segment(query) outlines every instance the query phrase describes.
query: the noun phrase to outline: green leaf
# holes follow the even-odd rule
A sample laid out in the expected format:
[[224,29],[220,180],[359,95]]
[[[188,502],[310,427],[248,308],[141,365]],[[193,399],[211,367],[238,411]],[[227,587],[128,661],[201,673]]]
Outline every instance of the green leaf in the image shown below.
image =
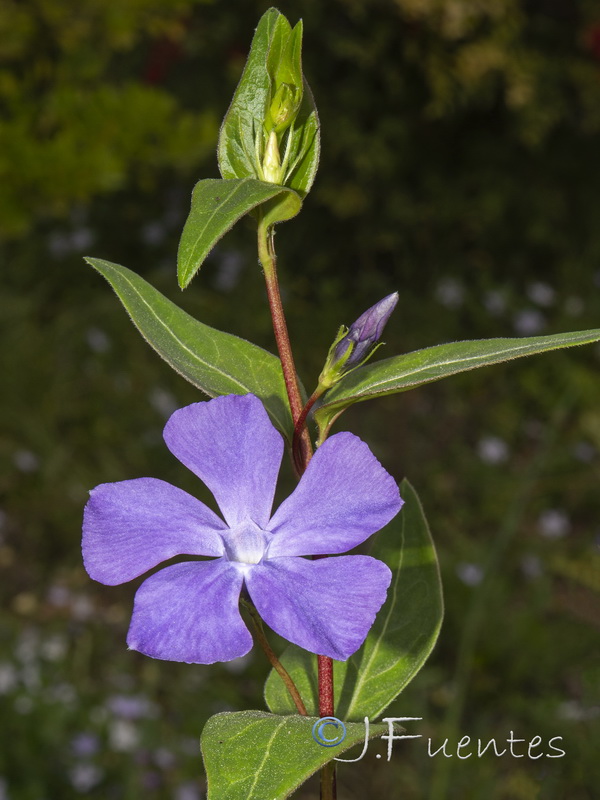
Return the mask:
[[191,210],[183,230],[178,251],[178,279],[180,287],[184,288],[188,285],[210,251],[223,235],[243,216],[257,206],[279,195],[288,196],[297,213],[302,203],[295,192],[278,185],[251,178],[235,180],[208,179],[198,182],[193,190]]
[[371,555],[385,562],[392,569],[393,577],[386,602],[379,613],[363,647],[347,661],[338,709],[343,718],[353,719],[366,716],[376,719],[414,677],[425,663],[435,645],[443,620],[443,601],[441,581],[435,549],[421,503],[416,492],[408,481],[403,480],[399,489],[405,504],[399,514],[376,538]]
[[253,393],[261,399],[274,425],[290,440],[293,433],[293,425],[279,358],[244,339],[214,329],[196,320],[165,297],[137,274],[123,267],[104,260],[88,258],[87,262],[97,270],[111,285],[143,337],[170,366],[187,380],[212,398],[219,395]]
[[303,25],[301,19],[292,29],[286,19],[287,29],[276,48],[274,36],[268,61],[268,68],[276,87],[285,83],[302,88],[302,66],[301,57],[302,47]]
[[293,130],[289,135],[292,135],[291,155],[289,161],[288,173],[285,179],[285,184],[299,193],[300,197],[304,198],[313,184],[318,166],[320,153],[319,120],[313,96],[309,86],[305,80],[303,98]]
[[272,7],[261,18],[257,27],[245,67],[230,106],[223,121],[219,137],[218,150],[219,169],[223,178],[261,177],[256,166],[255,150],[255,137],[262,133],[264,120],[271,95],[271,79],[267,67],[270,47],[278,21],[282,14]]
[[389,394],[401,392],[462,372],[527,356],[558,349],[600,341],[600,329],[565,333],[539,337],[466,341],[443,344],[365,365],[353,371],[326,393],[323,403],[315,413],[315,418],[321,430],[326,430],[343,410],[354,403]]
[[[335,714],[342,719],[355,720],[365,718],[376,719],[414,677],[426,661],[437,639],[443,616],[442,590],[435,550],[419,498],[410,483],[404,480],[399,488],[405,503],[398,516],[377,535],[370,554],[386,563],[392,571],[393,577],[386,602],[379,613],[363,647],[346,662],[334,662]],[[281,661],[292,677],[310,714],[317,713],[318,701],[316,657],[292,645],[284,651]],[[292,713],[294,706],[280,677],[272,669],[265,686],[265,698],[269,708],[276,714]]]
[[[278,716],[259,711],[222,712],[209,719],[202,733],[201,746],[208,783],[208,800],[281,800],[287,797],[321,767],[355,745],[365,743],[365,723],[346,723],[346,737],[342,743],[334,747],[323,747],[313,739],[312,728],[318,718],[296,715]],[[388,724],[370,724],[369,739],[389,732]]]

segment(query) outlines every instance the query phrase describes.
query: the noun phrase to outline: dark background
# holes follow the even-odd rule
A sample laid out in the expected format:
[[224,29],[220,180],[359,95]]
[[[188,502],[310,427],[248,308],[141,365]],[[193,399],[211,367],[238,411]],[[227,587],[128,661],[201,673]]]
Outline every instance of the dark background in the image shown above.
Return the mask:
[[[81,256],[105,257],[135,270],[200,320],[274,348],[251,223],[245,220],[222,241],[184,295],[175,286],[175,253],[195,180],[216,175],[216,136],[245,60],[254,27],[268,3],[147,0],[0,2],[0,310],[0,598],[0,799],[20,800],[79,797],[193,800],[205,796],[197,740],[208,715],[223,709],[260,708],[266,666],[258,650],[241,663],[204,667],[156,662],[125,650],[134,587],[107,588],[91,582],[80,565],[80,517],[89,489],[98,483],[151,474],[195,492],[196,485],[162,445],[161,428],[173,408],[198,399],[198,392],[173,373],[138,336],[110,289]],[[401,294],[382,356],[456,339],[530,335],[600,327],[600,12],[595,2],[428,0],[309,0],[279,4],[292,23],[302,16],[305,27],[304,64],[323,124],[320,173],[299,217],[277,228],[280,276],[299,372],[310,391],[338,327],[393,290]],[[429,663],[390,710],[400,716],[423,716],[417,730],[436,747],[468,735],[477,740],[563,736],[564,758],[428,758],[424,739],[398,746],[390,764],[374,756],[340,770],[340,798],[588,799],[597,791],[600,712],[598,629],[600,625],[600,387],[598,346],[590,346],[472,373],[350,410],[337,425],[362,435],[397,481],[407,475],[422,497],[438,548],[448,609],[439,642]],[[316,784],[308,784],[298,797],[316,798]]]

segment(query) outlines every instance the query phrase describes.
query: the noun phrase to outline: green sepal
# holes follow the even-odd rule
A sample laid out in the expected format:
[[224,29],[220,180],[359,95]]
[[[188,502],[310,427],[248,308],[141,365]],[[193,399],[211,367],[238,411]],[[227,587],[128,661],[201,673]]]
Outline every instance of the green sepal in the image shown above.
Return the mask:
[[271,97],[265,121],[265,129],[267,133],[272,129],[281,134],[295,119],[303,98],[303,80],[301,59],[303,26],[301,21],[292,29],[283,15],[278,18],[267,61],[267,69],[271,78]]

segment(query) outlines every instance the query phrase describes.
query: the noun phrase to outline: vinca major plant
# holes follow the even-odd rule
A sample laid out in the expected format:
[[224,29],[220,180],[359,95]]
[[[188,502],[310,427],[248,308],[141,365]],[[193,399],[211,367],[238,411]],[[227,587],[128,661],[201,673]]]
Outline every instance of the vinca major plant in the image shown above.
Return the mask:
[[[418,495],[406,478],[398,485],[362,440],[349,432],[330,430],[352,404],[404,391],[471,369],[546,351],[600,341],[600,329],[534,337],[455,342],[372,360],[399,295],[394,291],[336,334],[310,396],[298,377],[280,295],[274,241],[274,226],[298,216],[313,184],[319,160],[319,122],[314,100],[302,70],[302,22],[293,26],[273,7],[259,21],[242,77],[222,125],[217,146],[221,178],[198,181],[178,251],[178,283],[188,287],[212,248],[242,216],[251,215],[256,224],[258,256],[264,275],[278,355],[194,319],[127,268],[91,257],[88,262],[109,282],[141,334],[167,363],[203,393],[197,402],[173,412],[163,435],[169,451],[206,485],[216,500],[220,515],[189,494],[153,476],[103,484],[92,491],[83,516],[83,558],[90,577],[108,586],[131,581],[179,555],[183,560],[153,570],[136,592],[127,646],[153,658],[204,665],[245,655],[256,641],[272,665],[265,687],[266,709],[218,713],[207,722],[200,738],[210,800],[273,800],[288,797],[311,775],[321,769],[321,800],[336,798],[335,759],[365,738],[364,718],[369,717],[368,736],[383,736],[389,729],[380,716],[424,665],[438,637],[444,608],[436,553]],[[285,450],[299,480],[291,495],[273,510],[275,488]],[[269,628],[290,643],[277,655],[269,642]],[[327,732],[343,724],[344,738],[335,742]],[[370,555],[349,552],[366,541]]]

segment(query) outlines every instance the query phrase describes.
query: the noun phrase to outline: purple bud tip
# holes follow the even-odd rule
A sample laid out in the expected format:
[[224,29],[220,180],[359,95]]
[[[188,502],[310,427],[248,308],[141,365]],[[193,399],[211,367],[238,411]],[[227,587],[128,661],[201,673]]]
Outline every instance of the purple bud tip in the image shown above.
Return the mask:
[[341,359],[351,346],[352,351],[344,366],[350,369],[363,361],[381,337],[384,328],[398,301],[398,292],[394,292],[384,298],[364,312],[351,326],[348,332],[338,344],[335,351],[335,360]]
[[373,343],[377,342],[381,336],[385,326],[398,301],[398,292],[394,292],[381,300],[366,311],[356,320],[350,328],[349,334],[354,332],[358,333],[358,342],[369,341]]

